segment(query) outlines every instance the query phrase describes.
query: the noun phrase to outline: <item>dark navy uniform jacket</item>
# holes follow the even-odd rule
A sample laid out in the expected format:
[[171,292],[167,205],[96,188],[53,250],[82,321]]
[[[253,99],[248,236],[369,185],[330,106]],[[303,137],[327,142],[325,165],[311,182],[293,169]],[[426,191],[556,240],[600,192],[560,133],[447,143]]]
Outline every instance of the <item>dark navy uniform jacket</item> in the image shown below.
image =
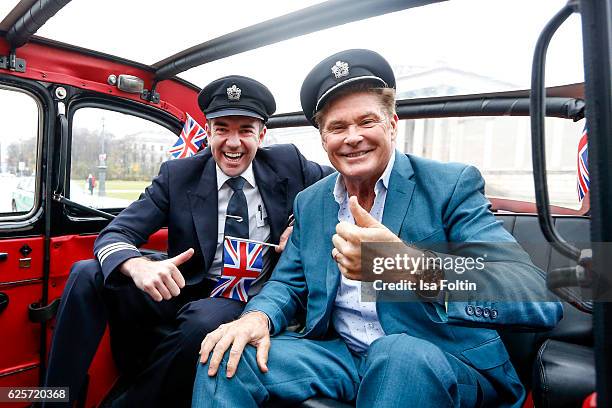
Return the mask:
[[[173,257],[190,248],[196,250],[191,259],[179,267],[188,286],[201,282],[212,263],[217,246],[218,214],[216,168],[210,147],[190,158],[168,161],[162,164],[158,175],[140,198],[124,210],[101,232],[94,245],[94,252],[100,263],[106,280],[121,263],[131,258],[141,256],[137,248],[146,242],[149,236],[164,226],[168,226],[168,256]],[[258,149],[253,164],[255,179],[265,207],[270,227],[270,243],[277,243],[287,224],[295,197],[300,191],[331,173],[332,169],[306,160],[294,145],[282,144]],[[271,250],[273,267],[279,256]]]

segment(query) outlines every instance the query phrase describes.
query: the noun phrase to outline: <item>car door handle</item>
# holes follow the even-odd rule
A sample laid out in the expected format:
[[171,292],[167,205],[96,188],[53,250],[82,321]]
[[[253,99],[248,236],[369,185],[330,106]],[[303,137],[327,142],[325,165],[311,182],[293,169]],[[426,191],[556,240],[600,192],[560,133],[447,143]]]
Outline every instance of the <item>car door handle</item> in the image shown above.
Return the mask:
[[0,261],[3,261],[7,259],[8,257],[8,253],[0,253]]

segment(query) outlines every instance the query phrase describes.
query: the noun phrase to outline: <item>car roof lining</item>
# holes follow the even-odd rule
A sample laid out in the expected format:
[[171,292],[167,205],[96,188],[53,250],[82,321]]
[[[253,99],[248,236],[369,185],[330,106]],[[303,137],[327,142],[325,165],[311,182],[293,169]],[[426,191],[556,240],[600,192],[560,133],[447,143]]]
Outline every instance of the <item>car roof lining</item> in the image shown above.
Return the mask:
[[[175,79],[176,75],[189,69],[213,61],[264,46],[335,26],[409,8],[442,2],[447,0],[366,0],[357,6],[353,0],[331,0],[249,26],[206,41],[200,44],[177,53],[157,62],[151,66],[135,62],[129,61],[130,65],[137,65],[141,68],[156,71],[156,80]],[[15,35],[15,25],[19,24],[21,29],[29,25],[19,21],[25,15],[41,5],[51,7],[58,4],[51,0],[21,0],[0,23],[0,31],[4,31],[8,36],[23,38],[20,31]],[[106,58],[123,62],[128,61],[105,53]],[[29,23],[42,26],[46,20],[40,24],[41,16]],[[49,44],[54,43],[65,48],[67,44],[45,39]],[[73,47],[81,52],[96,52],[79,47]],[[30,35],[28,41],[34,39],[35,35]],[[25,20],[32,20],[30,15]],[[297,24],[294,19],[300,19]],[[43,39],[38,37],[38,41]]]

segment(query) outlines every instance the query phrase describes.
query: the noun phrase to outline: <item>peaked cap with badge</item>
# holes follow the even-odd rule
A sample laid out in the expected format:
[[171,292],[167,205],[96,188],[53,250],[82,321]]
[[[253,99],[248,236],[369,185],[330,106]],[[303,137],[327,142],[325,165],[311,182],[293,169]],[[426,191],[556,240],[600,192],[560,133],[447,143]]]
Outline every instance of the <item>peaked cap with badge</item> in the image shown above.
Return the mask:
[[225,116],[245,116],[257,118],[266,122],[276,109],[276,104],[273,95],[265,85],[253,79],[247,77],[236,75],[230,75],[216,80],[210,83],[202,89],[198,96],[198,104],[208,120]]
[[312,69],[303,82],[300,94],[301,103],[303,111],[310,123],[318,127],[314,120],[314,116],[324,105],[334,93],[348,85],[362,82],[371,83],[374,87],[395,88],[395,77],[392,69],[388,62],[379,54],[373,51],[365,49],[352,49],[339,52],[324,59]]

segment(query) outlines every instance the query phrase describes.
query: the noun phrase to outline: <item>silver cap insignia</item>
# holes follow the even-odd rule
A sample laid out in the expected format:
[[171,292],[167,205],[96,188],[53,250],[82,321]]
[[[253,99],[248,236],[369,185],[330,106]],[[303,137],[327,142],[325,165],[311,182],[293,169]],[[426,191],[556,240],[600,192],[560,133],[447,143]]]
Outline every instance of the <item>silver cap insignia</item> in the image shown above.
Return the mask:
[[337,80],[338,79],[344,77],[348,75],[349,75],[349,67],[348,63],[341,61],[337,61],[334,66],[332,66],[331,70]]
[[227,88],[227,95],[229,100],[234,101],[239,101],[241,96],[241,89],[239,88],[234,84],[232,87]]

